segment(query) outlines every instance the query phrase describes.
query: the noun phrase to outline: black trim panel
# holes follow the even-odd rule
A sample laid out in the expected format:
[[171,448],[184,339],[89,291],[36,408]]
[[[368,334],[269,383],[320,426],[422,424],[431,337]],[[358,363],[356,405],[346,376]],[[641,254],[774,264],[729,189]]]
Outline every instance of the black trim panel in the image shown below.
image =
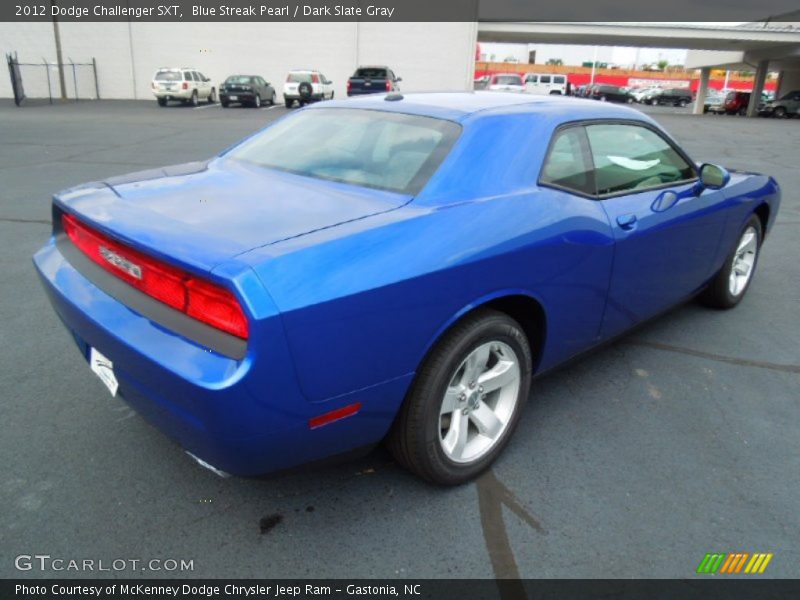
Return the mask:
[[157,324],[169,329],[201,346],[228,357],[238,360],[244,359],[247,349],[247,341],[219,330],[186,315],[132,287],[122,280],[115,277],[84,255],[69,239],[63,232],[56,235],[56,247],[72,266],[98,288],[119,302]]

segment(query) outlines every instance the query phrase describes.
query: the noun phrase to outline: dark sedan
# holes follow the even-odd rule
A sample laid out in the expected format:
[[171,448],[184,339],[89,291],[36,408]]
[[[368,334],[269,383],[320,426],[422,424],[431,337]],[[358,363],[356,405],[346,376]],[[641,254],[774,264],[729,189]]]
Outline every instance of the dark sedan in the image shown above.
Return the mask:
[[221,104],[224,109],[234,103],[238,103],[243,106],[248,105],[259,109],[264,102],[274,105],[276,93],[272,85],[259,76],[245,75],[235,75],[227,78],[220,87],[219,94]]
[[602,101],[610,101],[615,102],[630,103],[634,102],[633,96],[627,91],[617,86],[609,85],[596,85],[590,88],[589,95],[590,98]]

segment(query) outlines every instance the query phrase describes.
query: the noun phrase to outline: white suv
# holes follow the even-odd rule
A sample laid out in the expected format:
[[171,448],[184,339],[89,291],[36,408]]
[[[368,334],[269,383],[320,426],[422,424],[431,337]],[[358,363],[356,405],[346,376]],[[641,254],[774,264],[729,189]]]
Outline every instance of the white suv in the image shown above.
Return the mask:
[[321,72],[313,70],[292,70],[288,74],[284,84],[283,95],[286,108],[290,108],[296,100],[300,106],[308,103],[321,100],[330,99],[334,98],[333,83],[324,76]]
[[210,79],[195,69],[184,67],[182,68],[161,68],[155,74],[151,83],[152,90],[160,106],[166,106],[167,102],[171,100],[179,101],[197,106],[201,99],[211,103],[216,102],[216,91]]

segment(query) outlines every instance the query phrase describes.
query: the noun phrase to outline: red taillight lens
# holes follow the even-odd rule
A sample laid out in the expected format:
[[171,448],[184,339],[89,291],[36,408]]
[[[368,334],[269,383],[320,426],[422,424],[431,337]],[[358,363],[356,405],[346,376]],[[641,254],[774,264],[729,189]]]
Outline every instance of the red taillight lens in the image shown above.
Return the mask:
[[312,74],[311,80],[312,78],[312,83],[319,83],[319,76],[315,74]]
[[228,289],[195,277],[182,270],[159,261],[149,256],[125,246],[96,231],[91,230],[71,215],[62,214],[62,227],[72,242],[89,258],[106,270],[147,295],[213,327],[244,339],[248,338],[248,321],[237,299]]
[[182,84],[182,89],[186,90],[189,87],[188,82],[184,81]]
[[386,85],[385,83],[386,89],[386,91],[391,91],[392,87],[391,81],[390,80],[386,80]]
[[351,91],[351,85],[352,85],[350,81],[348,80],[346,84],[346,91],[349,92]]

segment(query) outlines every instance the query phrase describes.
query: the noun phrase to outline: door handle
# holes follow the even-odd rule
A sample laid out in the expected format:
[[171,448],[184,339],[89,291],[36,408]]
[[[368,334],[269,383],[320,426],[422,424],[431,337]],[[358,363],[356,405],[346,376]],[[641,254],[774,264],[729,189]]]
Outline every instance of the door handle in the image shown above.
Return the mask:
[[625,214],[617,217],[617,222],[620,227],[625,230],[629,230],[634,228],[637,219],[635,214]]

